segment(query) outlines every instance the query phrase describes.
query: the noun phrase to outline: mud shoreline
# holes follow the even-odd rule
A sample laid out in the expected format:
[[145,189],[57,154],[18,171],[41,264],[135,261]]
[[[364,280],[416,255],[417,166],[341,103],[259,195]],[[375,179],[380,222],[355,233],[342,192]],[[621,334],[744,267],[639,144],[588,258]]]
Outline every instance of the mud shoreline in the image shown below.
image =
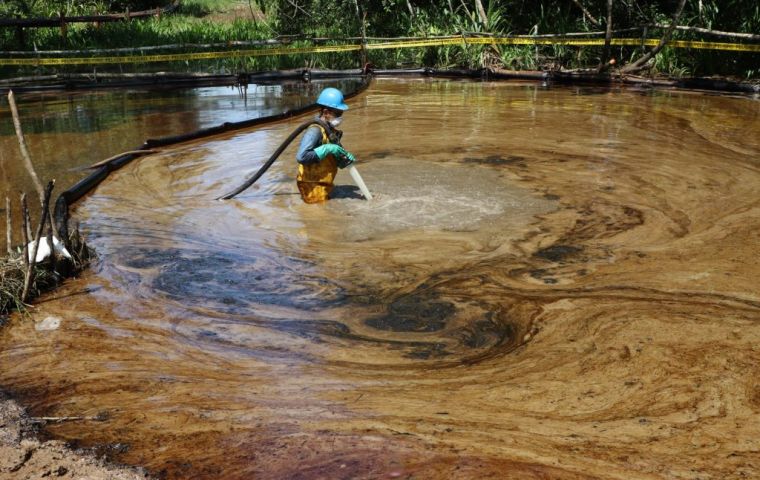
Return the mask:
[[141,469],[112,464],[99,457],[92,451],[71,448],[67,443],[59,440],[44,440],[38,428],[38,423],[15,401],[6,394],[0,391],[0,479],[41,478],[59,478],[64,479],[85,478],[89,480],[143,480],[151,478]]

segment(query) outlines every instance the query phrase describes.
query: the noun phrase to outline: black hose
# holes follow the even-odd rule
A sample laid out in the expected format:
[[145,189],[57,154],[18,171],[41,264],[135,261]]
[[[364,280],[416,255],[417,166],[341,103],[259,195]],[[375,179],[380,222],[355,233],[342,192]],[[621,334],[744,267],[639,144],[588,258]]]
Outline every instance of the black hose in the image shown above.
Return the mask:
[[240,186],[234,190],[222,196],[217,198],[217,200],[227,200],[236,196],[254,184],[271,166],[275,161],[296,137],[309,127],[315,124],[322,126],[327,132],[331,132],[332,128],[325,122],[319,119],[314,119],[306,122],[296,128],[278,148],[267,161],[254,175],[250,177]]

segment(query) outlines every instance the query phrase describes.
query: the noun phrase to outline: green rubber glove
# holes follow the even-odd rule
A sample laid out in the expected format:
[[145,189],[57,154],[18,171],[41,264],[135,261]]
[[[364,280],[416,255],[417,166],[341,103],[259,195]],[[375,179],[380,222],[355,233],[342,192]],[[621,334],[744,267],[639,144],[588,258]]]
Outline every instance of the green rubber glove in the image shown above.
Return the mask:
[[336,157],[336,159],[340,158],[340,157],[349,155],[340,145],[329,143],[318,146],[314,150],[315,154],[322,160],[327,156],[332,155]]
[[351,165],[351,164],[355,162],[355,158],[351,153],[347,152],[346,151],[344,155],[339,155],[337,158],[337,166],[342,169],[347,167]]

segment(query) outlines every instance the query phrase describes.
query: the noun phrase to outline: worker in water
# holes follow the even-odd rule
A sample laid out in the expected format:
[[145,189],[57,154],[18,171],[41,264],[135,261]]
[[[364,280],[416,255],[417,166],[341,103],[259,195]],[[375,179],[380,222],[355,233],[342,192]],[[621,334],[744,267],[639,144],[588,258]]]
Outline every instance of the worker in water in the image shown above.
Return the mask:
[[341,146],[342,131],[336,129],[342,123],[342,115],[349,107],[345,104],[342,92],[335,88],[325,88],[320,94],[316,103],[321,107],[318,118],[324,122],[328,128],[316,124],[308,128],[302,139],[296,158],[298,163],[297,185],[303,201],[307,203],[325,202],[333,188],[333,182],[338,168],[344,168],[352,164],[355,160],[354,156]]

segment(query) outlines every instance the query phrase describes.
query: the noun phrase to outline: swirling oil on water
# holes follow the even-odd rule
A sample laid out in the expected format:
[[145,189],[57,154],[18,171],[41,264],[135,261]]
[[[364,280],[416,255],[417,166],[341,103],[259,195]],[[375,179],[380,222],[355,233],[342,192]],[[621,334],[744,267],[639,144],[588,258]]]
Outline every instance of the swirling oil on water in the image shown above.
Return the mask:
[[[36,414],[98,416],[103,420],[49,425],[49,434],[101,449],[117,461],[141,465],[164,478],[384,478],[719,479],[760,477],[760,140],[760,103],[755,99],[688,92],[538,86],[534,84],[382,79],[349,103],[344,143],[360,160],[359,169],[376,200],[364,202],[346,172],[339,173],[334,200],[322,205],[303,205],[295,188],[294,146],[256,185],[232,201],[215,201],[259,166],[304,117],[168,149],[125,166],[79,204],[74,213],[99,256],[93,270],[42,300],[29,319],[16,317],[0,336],[1,384],[22,398]],[[35,324],[52,315],[62,319],[57,330],[35,330]]]

